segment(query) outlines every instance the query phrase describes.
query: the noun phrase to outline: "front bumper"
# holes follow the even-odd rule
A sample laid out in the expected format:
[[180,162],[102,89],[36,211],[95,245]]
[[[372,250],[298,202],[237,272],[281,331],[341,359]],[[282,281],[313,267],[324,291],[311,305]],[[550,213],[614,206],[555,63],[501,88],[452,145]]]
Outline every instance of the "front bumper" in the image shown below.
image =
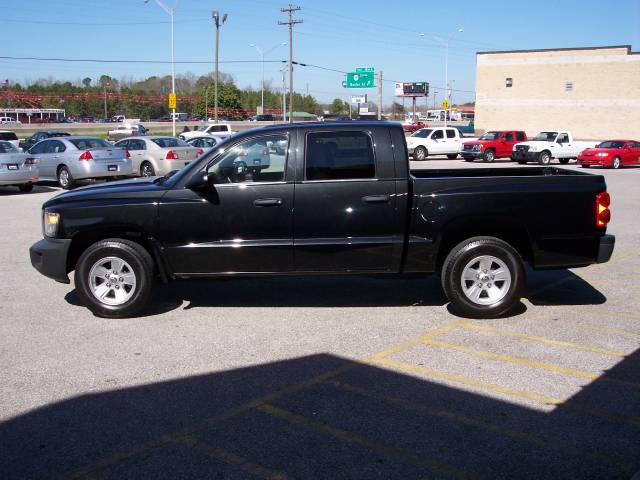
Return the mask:
[[531,151],[523,152],[517,150],[513,150],[512,153],[512,159],[517,161],[536,162],[538,161],[539,152],[529,152]]
[[476,159],[483,158],[484,152],[479,150],[462,150],[460,155],[464,158],[471,158]]
[[30,247],[30,258],[33,267],[43,275],[53,279],[61,283],[69,284],[70,282],[67,273],[67,257],[69,248],[71,244],[71,239],[54,239],[44,238]]
[[579,165],[602,166],[609,166],[612,162],[612,158],[608,157],[597,157],[594,156],[590,157],[578,157],[577,162]]

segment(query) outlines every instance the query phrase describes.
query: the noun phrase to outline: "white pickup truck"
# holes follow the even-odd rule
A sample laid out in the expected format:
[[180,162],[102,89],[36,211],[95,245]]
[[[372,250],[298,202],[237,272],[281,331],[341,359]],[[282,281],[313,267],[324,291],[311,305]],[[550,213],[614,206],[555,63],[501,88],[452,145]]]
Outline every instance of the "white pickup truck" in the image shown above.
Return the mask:
[[566,164],[572,159],[576,159],[583,150],[594,147],[598,142],[582,141],[574,141],[570,131],[544,131],[539,133],[529,141],[515,144],[513,148],[512,159],[520,164],[524,164],[530,162],[536,162],[542,165],[549,165],[552,159],[557,158],[561,164]]
[[439,155],[446,155],[450,159],[456,159],[461,150],[463,142],[474,140],[466,137],[462,140],[458,129],[451,127],[445,128],[424,128],[417,131],[407,138],[407,144],[409,156],[413,156],[413,160],[425,160],[428,156]]
[[230,136],[234,133],[230,124],[226,123],[220,123],[216,124],[207,124],[200,126],[197,130],[183,132],[179,134],[179,138],[183,140],[187,140],[191,138],[203,136],[214,136],[220,140],[222,140]]

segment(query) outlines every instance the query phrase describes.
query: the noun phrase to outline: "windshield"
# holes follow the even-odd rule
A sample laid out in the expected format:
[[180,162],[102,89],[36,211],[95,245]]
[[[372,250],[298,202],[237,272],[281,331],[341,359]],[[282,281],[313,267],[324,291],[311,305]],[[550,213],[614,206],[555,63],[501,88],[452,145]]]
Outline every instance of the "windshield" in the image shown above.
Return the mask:
[[416,131],[410,137],[426,138],[430,135],[433,130],[431,129],[425,129],[427,128]]
[[551,142],[555,141],[556,138],[558,134],[558,132],[539,132],[533,139],[533,141],[544,141]]
[[606,141],[601,143],[595,148],[622,148],[624,144],[624,142],[620,141]]
[[478,138],[480,139],[478,140],[494,140],[498,138],[500,134],[500,132],[492,131],[488,132],[487,132]]
[[151,139],[153,142],[162,148],[186,147],[189,147],[190,145],[183,141],[179,139],[170,137],[162,137],[160,138],[155,138]]
[[102,139],[98,138],[74,138],[69,140],[77,149],[82,150],[86,150],[100,148],[113,148],[113,146]]

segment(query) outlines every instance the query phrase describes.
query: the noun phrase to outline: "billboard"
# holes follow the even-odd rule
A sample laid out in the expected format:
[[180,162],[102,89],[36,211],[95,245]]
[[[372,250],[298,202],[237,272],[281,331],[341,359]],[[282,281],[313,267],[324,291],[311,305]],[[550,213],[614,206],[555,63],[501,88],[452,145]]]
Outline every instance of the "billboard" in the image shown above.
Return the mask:
[[428,96],[429,92],[429,82],[413,82],[409,83],[395,83],[395,96],[414,97],[424,96]]

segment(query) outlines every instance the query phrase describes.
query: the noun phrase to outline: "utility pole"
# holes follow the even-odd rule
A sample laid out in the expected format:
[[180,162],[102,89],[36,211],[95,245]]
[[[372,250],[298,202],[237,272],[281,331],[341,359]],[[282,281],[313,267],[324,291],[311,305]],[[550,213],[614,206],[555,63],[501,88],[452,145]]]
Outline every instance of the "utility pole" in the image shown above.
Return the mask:
[[379,80],[378,91],[378,95],[379,99],[378,104],[378,114],[377,116],[378,120],[381,120],[382,110],[382,89],[383,73],[381,70],[379,73],[379,77],[378,82]]
[[212,18],[213,18],[216,31],[215,36],[215,76],[214,99],[214,122],[218,124],[218,89],[219,73],[218,64],[219,42],[219,34],[220,26],[224,24],[228,17],[228,16],[225,12],[221,18],[218,10],[212,12]]
[[303,19],[293,19],[293,12],[301,10],[300,7],[289,4],[289,6],[285,8],[281,8],[281,12],[288,13],[288,21],[285,22],[279,21],[279,25],[287,25],[289,30],[289,102],[289,123],[293,123],[293,59],[292,61],[293,53],[293,25],[303,23]]
[[106,122],[108,114],[107,111],[107,95],[106,90],[107,86],[111,86],[110,85],[109,83],[105,83],[103,86],[104,90],[104,117]]
[[287,66],[283,67],[281,71],[282,75],[282,108],[283,122],[286,121],[286,72]]

